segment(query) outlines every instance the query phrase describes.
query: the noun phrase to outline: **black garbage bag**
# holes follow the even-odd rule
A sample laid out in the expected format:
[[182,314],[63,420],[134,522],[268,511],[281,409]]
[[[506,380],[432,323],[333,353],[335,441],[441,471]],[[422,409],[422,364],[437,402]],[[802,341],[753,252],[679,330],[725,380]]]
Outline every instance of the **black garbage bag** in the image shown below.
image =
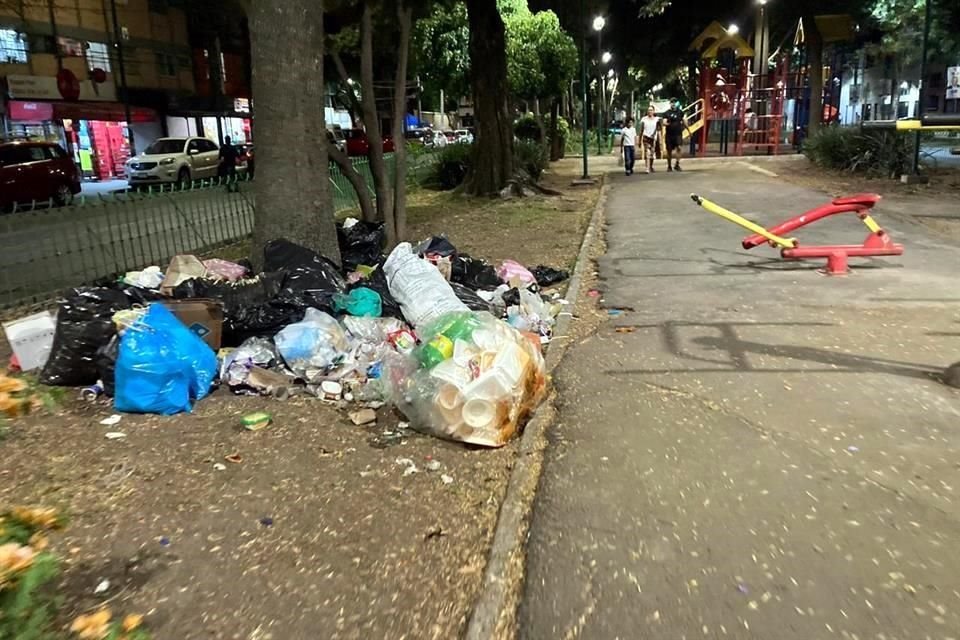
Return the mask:
[[281,298],[282,289],[288,274],[281,272],[259,274],[258,279],[236,284],[200,279],[191,279],[180,284],[172,292],[173,298],[210,298],[222,301],[224,310],[222,345],[226,347],[237,347],[249,337],[271,337],[286,325],[303,320],[304,309]]
[[382,267],[378,267],[369,278],[358,281],[350,286],[350,290],[359,287],[366,287],[378,293],[381,297],[382,317],[394,317],[405,321],[399,304],[390,293],[385,274],[382,269]]
[[96,351],[95,360],[99,378],[103,385],[103,393],[108,397],[114,397],[115,381],[115,371],[116,363],[119,351],[119,335],[114,335],[106,345],[102,346]]
[[512,288],[502,293],[502,299],[505,307],[516,306],[520,305],[520,293],[518,288]]
[[287,306],[303,310],[311,307],[330,312],[334,296],[346,292],[347,284],[336,265],[330,260],[311,250],[282,239],[270,241],[264,248],[264,267],[266,271],[281,271],[285,273],[277,301]]
[[475,259],[466,254],[459,254],[452,261],[452,268],[451,281],[461,284],[473,290],[481,289],[490,290],[497,288],[502,283],[493,266],[481,259]]
[[344,271],[354,271],[358,265],[376,265],[382,260],[382,252],[386,237],[384,224],[359,221],[352,225],[349,229],[345,229],[341,223],[337,225],[338,240]]
[[268,242],[264,249],[264,272],[282,271],[309,270],[318,272],[331,281],[340,283],[341,288],[345,286],[343,279],[337,266],[329,259],[312,250],[284,239],[278,239]]
[[117,332],[111,318],[115,312],[132,307],[131,299],[122,290],[102,287],[85,287],[68,290],[59,305],[55,334],[50,356],[41,373],[40,380],[42,384],[54,386],[79,386],[95,384],[98,379],[98,372],[95,360],[97,350],[106,345]]
[[564,270],[560,270],[547,266],[541,265],[530,270],[534,276],[539,287],[548,287],[568,279],[570,274]]
[[415,252],[420,256],[434,255],[442,257],[455,257],[458,253],[456,247],[444,236],[434,236],[422,242],[416,247]]
[[451,282],[450,284],[457,298],[467,306],[471,311],[483,311],[492,312],[491,305],[481,297],[474,291],[465,286],[455,282]]

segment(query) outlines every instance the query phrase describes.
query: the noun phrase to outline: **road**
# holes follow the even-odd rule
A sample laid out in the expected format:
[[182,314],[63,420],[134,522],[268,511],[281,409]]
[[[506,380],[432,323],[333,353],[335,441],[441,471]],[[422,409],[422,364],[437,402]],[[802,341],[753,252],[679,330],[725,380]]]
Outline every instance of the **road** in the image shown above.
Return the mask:
[[8,305],[109,275],[152,264],[164,266],[171,256],[181,253],[196,252],[242,238],[252,231],[253,219],[252,189],[243,183],[239,193],[227,193],[223,187],[173,194],[134,194],[87,200],[85,205],[63,208],[46,209],[0,216],[0,305]]
[[[519,616],[520,637],[595,640],[726,638],[767,640],[864,639],[908,640],[960,638],[960,559],[954,551],[960,536],[960,394],[935,381],[936,372],[960,357],[956,272],[960,251],[909,219],[914,212],[943,210],[943,204],[916,199],[894,217],[887,203],[875,215],[906,248],[905,256],[855,261],[850,277],[827,278],[814,271],[820,265],[782,263],[770,247],[740,250],[741,230],[693,205],[686,195],[695,191],[767,225],[825,201],[824,195],[753,172],[742,163],[721,166],[690,162],[685,173],[614,178],[607,210],[608,250],[599,263],[604,306],[614,311],[612,323],[569,350],[557,373],[559,417],[548,449],[529,536],[525,590]],[[807,244],[863,241],[864,227],[851,216],[824,221],[794,234]]]

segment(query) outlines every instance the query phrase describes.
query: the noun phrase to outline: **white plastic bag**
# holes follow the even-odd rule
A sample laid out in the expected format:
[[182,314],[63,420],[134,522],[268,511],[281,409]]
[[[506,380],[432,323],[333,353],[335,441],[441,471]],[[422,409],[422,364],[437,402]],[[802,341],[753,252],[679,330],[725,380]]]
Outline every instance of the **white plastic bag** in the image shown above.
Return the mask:
[[390,292],[400,305],[404,316],[411,325],[418,330],[448,313],[469,311],[466,305],[459,300],[451,287],[436,266],[414,254],[410,243],[401,243],[391,253],[383,266]]

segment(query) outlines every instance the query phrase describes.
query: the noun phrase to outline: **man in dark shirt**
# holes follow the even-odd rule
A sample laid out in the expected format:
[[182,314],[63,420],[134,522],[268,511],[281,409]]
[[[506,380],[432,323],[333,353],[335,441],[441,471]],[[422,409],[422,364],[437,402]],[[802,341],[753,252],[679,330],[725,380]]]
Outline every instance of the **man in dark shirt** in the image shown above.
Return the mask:
[[682,140],[684,131],[687,127],[683,112],[680,108],[680,104],[678,100],[674,100],[670,109],[664,114],[664,120],[666,124],[666,145],[668,165],[668,171],[682,171],[679,162],[682,155]]
[[237,183],[237,177],[236,168],[239,154],[235,146],[232,145],[230,136],[225,136],[219,151],[219,174],[221,178],[226,180],[228,191],[239,190],[239,186]]

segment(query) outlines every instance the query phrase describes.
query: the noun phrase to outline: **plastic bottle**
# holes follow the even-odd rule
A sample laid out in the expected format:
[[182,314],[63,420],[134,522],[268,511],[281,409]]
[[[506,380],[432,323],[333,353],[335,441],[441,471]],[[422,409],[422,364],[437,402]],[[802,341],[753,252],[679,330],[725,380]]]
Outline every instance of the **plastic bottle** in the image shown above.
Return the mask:
[[479,325],[479,321],[470,313],[458,313],[445,318],[433,338],[421,346],[418,358],[421,364],[428,369],[453,356],[455,340],[469,341],[474,331]]

